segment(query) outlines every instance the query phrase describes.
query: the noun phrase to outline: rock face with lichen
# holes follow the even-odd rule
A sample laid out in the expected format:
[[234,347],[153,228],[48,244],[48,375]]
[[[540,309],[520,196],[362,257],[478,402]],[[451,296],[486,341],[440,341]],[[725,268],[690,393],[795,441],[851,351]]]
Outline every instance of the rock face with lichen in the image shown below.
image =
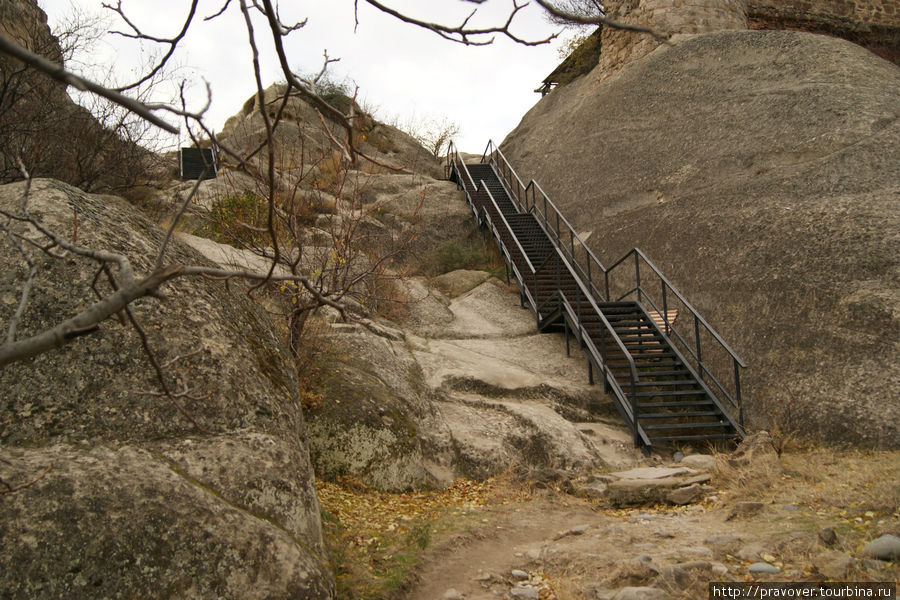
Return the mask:
[[[135,329],[110,318],[97,331],[30,360],[5,366],[0,376],[0,478],[13,486],[29,482],[51,465],[52,469],[32,486],[0,499],[0,534],[5,548],[0,559],[0,596],[7,598],[114,598],[125,590],[139,597],[332,598],[334,585],[324,555],[319,514],[293,362],[264,310],[237,286],[185,277],[165,285],[165,300],[143,299],[130,306],[159,362],[167,366],[167,381],[173,390],[189,389],[190,397],[179,398],[184,414],[170,400],[158,396],[159,387]],[[44,226],[73,237],[73,215],[77,214],[77,243],[127,254],[138,273],[148,271],[164,233],[117,197],[89,195],[53,180],[35,180],[28,207]],[[19,339],[67,318],[92,301],[96,263],[75,257],[55,261],[36,251],[30,254],[39,270]],[[0,323],[10,322],[27,269],[5,236],[0,243],[0,261],[7,266],[0,276]],[[23,183],[0,187],[0,207],[12,211],[22,201]],[[166,256],[171,262],[205,263],[198,254],[175,240]]]
[[524,181],[534,177],[579,230],[594,232],[589,245],[607,265],[635,246],[642,249],[751,366],[743,377],[745,410],[751,425],[767,426],[785,433],[798,431],[823,440],[843,440],[876,447],[898,447],[900,380],[897,370],[885,369],[900,359],[900,287],[898,283],[898,173],[900,163],[900,68],[844,40],[796,32],[732,31],[685,36],[633,62],[611,78],[597,69],[542,99],[503,142],[503,151]]

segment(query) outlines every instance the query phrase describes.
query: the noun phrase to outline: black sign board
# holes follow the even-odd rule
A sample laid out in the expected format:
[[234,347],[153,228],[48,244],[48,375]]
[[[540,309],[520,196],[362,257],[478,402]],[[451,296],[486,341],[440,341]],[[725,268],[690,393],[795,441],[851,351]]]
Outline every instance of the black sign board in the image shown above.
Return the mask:
[[209,148],[181,148],[179,152],[179,169],[180,177],[185,180],[208,179],[216,178],[217,174],[217,166],[213,150]]

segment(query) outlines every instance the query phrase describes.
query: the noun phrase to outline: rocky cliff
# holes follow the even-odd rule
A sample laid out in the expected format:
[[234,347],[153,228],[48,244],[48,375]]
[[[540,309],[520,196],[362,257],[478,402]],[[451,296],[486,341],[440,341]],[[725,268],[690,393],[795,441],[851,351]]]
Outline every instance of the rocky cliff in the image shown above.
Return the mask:
[[641,247],[750,362],[745,395],[752,423],[801,429],[823,440],[845,440],[871,445],[897,447],[900,380],[890,366],[900,358],[900,297],[898,293],[897,246],[900,155],[900,68],[840,39],[802,33],[737,31],[688,36],[659,48],[611,77],[598,69],[543,98],[503,143],[504,152],[522,177],[537,179],[580,231],[593,231],[589,244],[607,264],[634,246]]
[[[0,475],[11,487],[29,482],[50,465],[53,469],[33,485],[0,499],[0,533],[5,543],[0,562],[0,596],[8,599],[119,597],[125,590],[142,597],[329,598],[334,586],[324,553],[319,513],[293,361],[264,310],[241,290],[198,278],[166,285],[167,301],[138,301],[131,306],[173,390],[189,392],[172,401],[162,396],[137,331],[123,321],[108,320],[94,333],[31,360],[3,367],[0,376]],[[77,213],[79,244],[125,253],[141,271],[148,268],[164,233],[118,197],[89,195],[54,180],[36,180],[31,190],[29,208],[45,227],[70,232]],[[19,336],[30,335],[73,314],[92,299],[96,264],[86,259],[56,260],[36,251],[31,255],[39,273]],[[15,311],[28,268],[5,235],[0,246],[0,322],[7,324]],[[0,208],[14,212],[21,206],[25,184],[0,186]],[[205,264],[203,257],[177,241],[170,257],[176,262]]]
[[[137,196],[135,187],[158,175],[158,163],[142,144],[152,145],[149,134],[133,124],[131,114],[97,99],[91,109],[105,117],[102,123],[88,110],[72,101],[63,85],[4,55],[0,57],[0,184],[22,179],[18,158],[33,177],[52,177],[90,191],[127,190]],[[59,64],[65,64],[73,48],[63,48],[47,24],[47,16],[34,0],[9,0],[0,3],[0,33],[35,53]],[[68,44],[75,46],[86,43],[85,31],[73,31]]]

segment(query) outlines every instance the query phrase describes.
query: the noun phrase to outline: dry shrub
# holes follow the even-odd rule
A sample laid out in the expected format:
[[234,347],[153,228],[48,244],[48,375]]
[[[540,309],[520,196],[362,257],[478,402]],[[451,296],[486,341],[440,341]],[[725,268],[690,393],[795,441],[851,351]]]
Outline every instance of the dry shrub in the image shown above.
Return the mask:
[[504,261],[496,247],[476,233],[464,240],[454,241],[449,241],[429,251],[419,265],[419,270],[424,274],[431,277],[461,269],[481,270],[489,272],[501,278],[505,275]]
[[770,497],[773,489],[777,486],[783,474],[780,462],[776,460],[764,460],[744,466],[736,466],[729,460],[730,454],[726,453],[716,453],[716,462],[713,471],[715,483],[719,489],[726,490],[741,500],[762,500]]
[[409,288],[395,277],[382,276],[374,278],[372,287],[373,293],[369,301],[370,306],[379,316],[396,323],[401,323],[407,316],[407,306],[410,301]]
[[313,171],[312,185],[316,189],[334,193],[339,192],[345,181],[347,174],[342,153],[338,151],[333,151],[318,161]]

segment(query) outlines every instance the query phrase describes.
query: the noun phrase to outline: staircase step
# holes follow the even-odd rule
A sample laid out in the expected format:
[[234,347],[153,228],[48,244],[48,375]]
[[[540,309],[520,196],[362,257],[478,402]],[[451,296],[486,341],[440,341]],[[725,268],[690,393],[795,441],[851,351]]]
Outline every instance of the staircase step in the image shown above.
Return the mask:
[[737,438],[737,436],[734,432],[730,434],[718,434],[696,435],[676,436],[654,437],[649,438],[651,443],[677,442],[682,441],[720,440],[733,440]]
[[672,397],[689,396],[706,395],[705,391],[701,389],[697,389],[693,390],[673,390],[649,392],[638,392],[634,395],[639,398],[662,397]]
[[688,429],[699,429],[722,428],[731,428],[730,424],[726,422],[718,422],[716,423],[694,423],[672,424],[644,425],[641,427],[646,431],[652,430],[654,431]]
[[642,409],[670,408],[693,407],[713,407],[715,404],[711,401],[684,401],[682,402],[652,402],[638,403],[637,407],[639,411]]
[[673,412],[658,413],[638,414],[638,419],[653,419],[676,418],[716,417],[721,417],[723,413],[716,411],[693,411],[691,412]]
[[[649,422],[642,429],[657,433],[657,437],[650,437],[651,443],[735,438],[735,427],[710,398],[708,390],[694,376],[666,336],[660,331],[659,316],[653,311],[649,314],[634,300],[601,302],[595,297],[600,313],[596,312],[582,292],[580,281],[557,256],[559,241],[552,232],[549,236],[533,213],[519,211],[518,201],[508,192],[504,181],[490,164],[479,163],[467,166],[473,181],[492,196],[494,203],[487,201],[485,192],[471,197],[477,213],[486,212],[497,227],[497,235],[525,280],[520,283],[538,303],[538,326],[540,330],[559,329],[567,317],[560,302],[553,300],[556,294],[564,295],[579,319],[575,334],[586,336],[600,350],[606,352],[606,367],[611,382],[620,387],[637,407],[637,418]],[[631,362],[638,370],[637,392],[631,395]],[[528,263],[538,271],[532,275]],[[498,224],[504,218],[509,227]]]
[[697,391],[702,391],[702,389],[696,381],[692,379],[687,380],[674,380],[652,381],[644,381],[644,380],[637,382],[637,386],[652,387],[671,387],[691,385],[692,386],[697,386]]

